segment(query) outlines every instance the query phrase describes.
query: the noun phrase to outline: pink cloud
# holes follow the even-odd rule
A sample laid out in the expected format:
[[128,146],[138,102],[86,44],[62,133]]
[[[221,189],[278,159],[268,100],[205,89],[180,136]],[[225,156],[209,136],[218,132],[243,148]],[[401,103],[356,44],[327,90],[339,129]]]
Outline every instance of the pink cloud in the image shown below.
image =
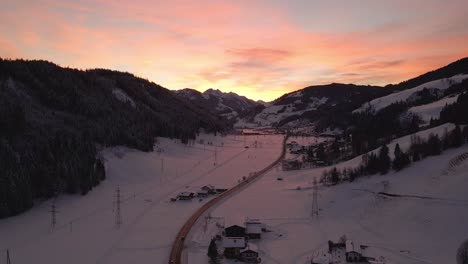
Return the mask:
[[[211,86],[227,91],[240,91],[257,99],[271,100],[275,96],[307,85],[331,82],[352,82],[378,84],[401,81],[441,66],[468,54],[468,32],[458,25],[467,21],[463,16],[440,15],[446,22],[435,19],[422,23],[411,17],[357,30],[327,30],[327,25],[320,31],[307,29],[298,25],[293,14],[267,2],[247,1],[158,1],[140,0],[131,2],[118,0],[78,1],[40,0],[33,3],[16,5],[14,12],[4,10],[0,12],[3,22],[0,26],[0,50],[3,56],[47,59],[63,65],[82,68],[104,67],[131,71],[173,89],[189,87],[204,89]],[[353,19],[349,13],[331,14],[328,23],[337,26]]]

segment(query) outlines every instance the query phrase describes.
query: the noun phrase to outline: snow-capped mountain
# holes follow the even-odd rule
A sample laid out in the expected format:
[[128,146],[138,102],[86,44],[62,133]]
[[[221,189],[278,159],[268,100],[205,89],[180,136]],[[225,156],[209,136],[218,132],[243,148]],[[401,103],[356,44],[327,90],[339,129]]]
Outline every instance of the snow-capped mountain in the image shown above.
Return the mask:
[[176,94],[184,98],[200,108],[204,108],[225,118],[228,120],[234,120],[257,107],[261,107],[266,103],[256,102],[244,96],[241,96],[232,92],[226,93],[216,89],[209,89],[202,93],[193,89],[186,88],[184,89],[175,91]]

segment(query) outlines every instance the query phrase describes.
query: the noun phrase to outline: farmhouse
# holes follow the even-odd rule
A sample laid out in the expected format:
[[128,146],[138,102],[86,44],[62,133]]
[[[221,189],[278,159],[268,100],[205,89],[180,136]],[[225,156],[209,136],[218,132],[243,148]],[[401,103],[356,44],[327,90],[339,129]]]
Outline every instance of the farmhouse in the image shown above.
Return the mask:
[[245,230],[246,237],[249,239],[260,239],[261,237],[263,226],[263,225],[259,220],[255,219],[250,219],[245,222],[246,229]]
[[194,195],[194,193],[190,192],[182,192],[176,197],[180,200],[189,200],[193,199]]
[[261,258],[260,260],[258,250],[256,246],[257,245],[252,244],[248,244],[247,248],[242,250],[241,250],[239,258],[242,261],[248,263],[259,263],[261,262]]
[[201,188],[202,191],[206,191],[209,194],[216,194],[216,188],[212,185],[206,185]]
[[246,248],[246,242],[244,237],[223,237],[222,241],[222,245],[224,248],[224,254],[226,258],[240,258],[241,250]]
[[245,237],[245,228],[237,225],[232,225],[232,226],[225,228],[224,232],[224,236],[227,237]]

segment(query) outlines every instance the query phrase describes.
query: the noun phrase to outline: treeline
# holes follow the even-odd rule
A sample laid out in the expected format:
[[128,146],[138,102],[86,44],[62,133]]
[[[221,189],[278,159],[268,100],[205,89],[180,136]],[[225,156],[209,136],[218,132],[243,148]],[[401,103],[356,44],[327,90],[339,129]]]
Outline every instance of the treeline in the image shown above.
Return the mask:
[[[63,192],[84,194],[106,177],[103,162],[97,155],[100,148],[121,145],[145,151],[152,151],[156,136],[178,138],[185,142],[194,139],[200,128],[210,132],[223,130],[223,125],[211,114],[195,108],[179,99],[168,90],[158,85],[126,73],[99,69],[85,71],[63,68],[46,61],[0,60],[0,218],[18,214],[31,207],[35,198],[50,198]],[[114,94],[116,90],[125,93],[129,100],[121,100]]]
[[360,155],[378,147],[384,143],[396,138],[415,133],[420,130],[419,126],[422,122],[419,116],[411,114],[407,112],[410,107],[421,105],[436,101],[445,96],[452,96],[459,95],[456,103],[444,107],[440,114],[440,118],[431,120],[429,127],[434,127],[448,122],[459,124],[468,124],[468,92],[468,78],[460,83],[452,85],[449,89],[444,90],[443,92],[437,89],[424,89],[414,94],[410,99],[392,104],[376,112],[371,109],[353,114],[350,128],[344,133],[351,136],[347,140],[351,142],[354,155]]
[[440,155],[443,151],[447,149],[459,147],[468,141],[468,126],[465,126],[463,130],[458,125],[453,130],[444,134],[441,139],[437,134],[430,134],[426,140],[416,135],[412,136],[410,148],[405,153],[397,143],[393,151],[395,157],[391,160],[389,153],[390,151],[387,145],[382,145],[377,152],[371,152],[363,155],[360,165],[355,168],[345,168],[341,170],[334,167],[332,169],[324,171],[321,178],[322,183],[337,184],[342,181],[353,181],[357,178],[368,175],[381,174],[387,174],[391,169],[399,171],[409,166],[412,162],[416,162],[430,156]]

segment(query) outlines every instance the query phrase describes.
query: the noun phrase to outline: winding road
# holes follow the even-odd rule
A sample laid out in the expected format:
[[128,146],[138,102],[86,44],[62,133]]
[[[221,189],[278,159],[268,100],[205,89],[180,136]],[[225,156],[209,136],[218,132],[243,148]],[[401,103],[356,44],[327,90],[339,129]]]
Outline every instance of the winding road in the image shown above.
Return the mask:
[[248,186],[258,179],[275,166],[283,159],[286,153],[286,143],[288,136],[285,136],[283,140],[282,149],[280,156],[272,163],[270,165],[248,177],[243,181],[216,197],[209,201],[197,210],[185,223],[179,231],[173,244],[169,258],[169,264],[181,264],[181,259],[183,248],[184,250],[185,239],[193,226],[196,222],[206,211],[214,206],[223,200],[236,192],[240,191]]

